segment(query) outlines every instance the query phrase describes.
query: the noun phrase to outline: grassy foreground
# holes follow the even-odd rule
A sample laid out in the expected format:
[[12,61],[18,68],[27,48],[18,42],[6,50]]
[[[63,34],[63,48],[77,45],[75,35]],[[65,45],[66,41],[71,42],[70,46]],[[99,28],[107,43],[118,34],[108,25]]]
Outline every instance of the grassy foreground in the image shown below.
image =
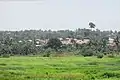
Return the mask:
[[95,57],[48,57],[50,58],[42,57],[11,57],[9,58],[0,58],[0,80],[120,80],[120,58],[105,58],[99,59]]

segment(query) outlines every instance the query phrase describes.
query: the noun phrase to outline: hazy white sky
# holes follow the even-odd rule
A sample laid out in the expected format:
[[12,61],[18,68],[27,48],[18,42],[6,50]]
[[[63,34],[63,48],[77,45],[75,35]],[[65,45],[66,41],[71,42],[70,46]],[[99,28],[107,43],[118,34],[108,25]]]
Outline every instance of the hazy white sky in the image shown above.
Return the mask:
[[88,23],[92,21],[93,22],[95,23],[97,28],[103,30],[111,30],[109,29],[116,30],[120,30],[120,0],[51,0],[29,1],[10,1],[8,0],[4,1],[0,0],[0,30],[15,30],[34,29],[50,29],[54,30],[63,29],[68,29],[85,28],[89,28]]

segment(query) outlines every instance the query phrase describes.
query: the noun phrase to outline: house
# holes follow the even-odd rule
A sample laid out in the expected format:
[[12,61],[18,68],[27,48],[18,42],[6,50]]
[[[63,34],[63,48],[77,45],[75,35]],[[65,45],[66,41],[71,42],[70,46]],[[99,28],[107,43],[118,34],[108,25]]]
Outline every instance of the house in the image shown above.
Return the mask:
[[30,42],[32,42],[32,40],[27,40]]
[[35,41],[37,46],[41,46],[47,44],[48,40],[48,39],[43,40],[39,39],[36,39]]
[[90,42],[90,40],[88,39],[84,39],[82,40],[70,38],[64,38],[66,39],[61,40],[62,44],[67,44],[65,45],[72,44],[76,44],[74,43],[81,44],[86,44]]
[[108,42],[108,44],[106,45],[111,46],[115,46],[115,44],[114,39],[109,37]]
[[76,43],[79,44],[86,44],[90,42],[90,40],[88,39],[85,39],[81,40],[77,40]]
[[17,42],[21,43],[24,42],[20,40]]
[[114,39],[109,37],[109,44],[110,44],[114,43]]

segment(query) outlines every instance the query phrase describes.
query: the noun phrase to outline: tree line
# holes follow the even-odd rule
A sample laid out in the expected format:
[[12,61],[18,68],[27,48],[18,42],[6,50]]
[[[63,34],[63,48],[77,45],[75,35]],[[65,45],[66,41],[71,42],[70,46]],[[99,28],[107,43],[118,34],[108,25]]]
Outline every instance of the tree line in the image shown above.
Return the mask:
[[[119,47],[120,31],[101,31],[98,29],[94,30],[90,29],[81,29],[79,28],[73,31],[71,30],[60,30],[56,31],[48,30],[33,30],[15,31],[0,31],[0,53],[1,57],[3,55],[9,54],[10,55],[31,55],[29,54],[36,55],[42,55],[44,54],[49,56],[51,52],[52,53],[54,52],[61,53],[67,52],[65,53],[73,52],[74,55],[79,55],[88,56],[97,55],[102,53],[103,54],[108,54],[118,52],[119,54],[120,50]],[[57,38],[65,38],[82,39],[86,38],[90,39],[90,42],[88,44],[84,44],[80,45],[81,44],[67,45],[63,45],[59,39]],[[36,46],[35,39],[41,39],[46,40],[44,39],[49,39],[49,40],[47,44],[43,46]],[[114,39],[114,40],[116,47],[114,48],[109,47],[111,46],[107,46],[109,39],[109,37]],[[90,28],[95,28],[95,24],[89,22]],[[32,42],[28,42],[28,40],[32,40]],[[19,42],[20,40],[24,42],[21,43]]]

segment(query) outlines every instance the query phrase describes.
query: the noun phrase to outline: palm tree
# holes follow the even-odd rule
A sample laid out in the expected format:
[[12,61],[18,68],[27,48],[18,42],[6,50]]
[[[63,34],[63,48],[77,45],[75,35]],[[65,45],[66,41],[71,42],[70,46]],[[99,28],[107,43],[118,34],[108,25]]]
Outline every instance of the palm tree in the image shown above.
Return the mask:
[[95,24],[91,22],[90,21],[89,25],[91,29],[95,28]]

